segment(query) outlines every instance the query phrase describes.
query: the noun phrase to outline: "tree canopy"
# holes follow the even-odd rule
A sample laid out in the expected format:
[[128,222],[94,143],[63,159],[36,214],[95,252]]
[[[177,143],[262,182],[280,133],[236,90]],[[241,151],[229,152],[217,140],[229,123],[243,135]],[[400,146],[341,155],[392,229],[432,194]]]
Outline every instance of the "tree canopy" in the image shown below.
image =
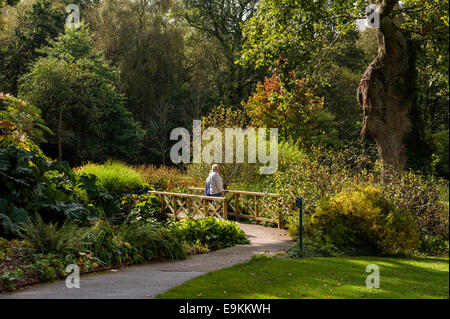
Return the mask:
[[[44,118],[56,135],[56,141],[50,137],[51,142],[59,146],[58,159],[63,159],[62,148],[68,149],[75,163],[84,160],[104,160],[110,157],[131,159],[139,153],[141,129],[133,121],[124,107],[125,97],[114,88],[114,82],[118,75],[118,70],[107,63],[102,56],[93,52],[92,42],[85,27],[78,29],[68,29],[55,40],[51,40],[48,47],[39,50],[45,56],[40,58],[33,64],[30,72],[21,79],[20,96],[42,109]],[[95,149],[88,146],[95,144]]]

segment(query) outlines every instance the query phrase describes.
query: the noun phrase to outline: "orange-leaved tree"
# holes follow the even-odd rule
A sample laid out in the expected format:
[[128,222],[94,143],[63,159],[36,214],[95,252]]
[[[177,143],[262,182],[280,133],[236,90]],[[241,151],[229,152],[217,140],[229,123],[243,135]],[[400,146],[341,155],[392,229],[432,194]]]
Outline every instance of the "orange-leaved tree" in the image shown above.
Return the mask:
[[310,146],[314,144],[333,143],[333,135],[338,134],[335,129],[334,116],[323,110],[324,99],[314,96],[305,79],[298,79],[295,72],[291,71],[284,75],[275,71],[270,78],[266,78],[264,83],[258,83],[255,93],[243,105],[245,110],[252,120],[254,125],[258,127],[274,128],[278,128],[280,139],[285,141],[289,140],[298,143],[303,146]]

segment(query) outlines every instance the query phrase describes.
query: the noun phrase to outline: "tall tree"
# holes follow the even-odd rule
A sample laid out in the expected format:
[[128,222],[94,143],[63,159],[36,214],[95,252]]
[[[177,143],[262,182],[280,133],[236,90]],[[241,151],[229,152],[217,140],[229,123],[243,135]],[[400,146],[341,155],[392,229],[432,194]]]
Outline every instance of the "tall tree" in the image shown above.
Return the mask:
[[230,105],[239,106],[241,101],[249,96],[254,88],[258,80],[261,80],[265,74],[264,69],[259,72],[255,72],[252,67],[240,65],[235,63],[240,57],[240,53],[243,42],[243,37],[242,24],[251,17],[256,11],[257,0],[182,0],[186,10],[181,11],[189,26],[194,28],[205,37],[217,43],[223,58],[218,76],[215,80],[219,82],[218,89],[218,93],[221,98],[221,102]]
[[[434,9],[430,10],[431,2],[440,7],[443,3],[438,4],[433,1],[406,1],[405,6],[399,5],[399,1],[391,0],[385,0],[378,3],[380,26],[377,30],[378,46],[378,55],[367,69],[361,81],[358,91],[358,101],[363,109],[363,131],[367,131],[376,141],[380,156],[385,164],[396,170],[402,170],[408,167],[416,169],[427,168],[422,164],[427,164],[427,156],[431,155],[431,151],[425,140],[423,121],[417,101],[417,57],[420,41],[426,45],[425,36],[441,42],[436,49],[447,56],[447,71],[448,69],[448,54],[444,50],[445,42],[448,46],[448,0],[446,6],[441,8],[441,22],[434,21],[436,13]],[[417,33],[418,38],[412,37],[411,32]],[[416,22],[411,23],[410,18]],[[402,15],[408,15],[405,19]],[[422,13],[417,16],[417,12]]]
[[37,59],[41,54],[36,50],[48,44],[47,40],[56,38],[59,33],[64,31],[65,15],[65,6],[62,1],[38,0],[30,4],[26,3],[20,3],[16,9],[16,16],[11,38],[7,39],[5,45],[6,51],[1,55],[0,72],[4,74],[4,78],[3,83],[0,83],[0,90],[14,94],[17,94],[18,86],[18,79],[29,70],[29,64]]
[[[386,167],[391,167],[396,170],[402,170],[408,167],[417,169],[428,164],[423,124],[416,97],[416,56],[419,47],[432,46],[438,58],[438,66],[448,72],[448,1],[415,0],[399,2],[394,0],[376,1],[379,9],[380,25],[377,31],[378,43],[378,55],[366,70],[358,90],[357,98],[363,109],[363,131],[371,134],[377,144],[380,156]],[[244,29],[248,37],[244,49],[243,59],[255,61],[260,64],[277,59],[285,53],[302,56],[305,66],[314,74],[314,69],[319,69],[324,58],[334,51],[334,46],[349,30],[354,29],[354,21],[365,14],[367,2],[361,0],[354,2],[335,0],[304,1],[288,0],[279,1],[271,0],[263,0],[259,5],[257,14],[249,22]],[[314,59],[308,59],[312,56],[319,57]]]
[[[59,161],[66,159],[77,165],[81,161],[93,160],[98,161],[105,161],[108,157],[133,160],[140,150],[140,130],[124,107],[124,96],[116,91],[114,83],[119,73],[117,69],[108,65],[101,55],[94,53],[92,43],[86,28],[82,26],[79,30],[73,29],[66,29],[66,33],[59,36],[55,41],[51,40],[49,46],[40,50],[44,57],[39,58],[32,66],[31,71],[21,79],[20,95],[41,109],[43,113],[43,117],[56,135],[56,140],[49,138],[52,146],[57,145],[57,153]],[[71,154],[71,158],[64,157],[65,152]]]
[[[163,123],[164,118],[172,118],[179,120],[176,115],[183,104],[183,97],[178,98],[184,84],[188,80],[184,63],[184,49],[183,30],[171,19],[170,12],[171,6],[170,1],[160,1],[142,0],[138,1],[116,0],[102,2],[88,13],[87,18],[91,28],[96,48],[102,50],[107,58],[121,71],[121,77],[117,87],[127,96],[127,109],[132,113],[135,120],[139,122],[146,133],[144,141],[145,146],[140,160],[160,163],[164,161],[167,152],[161,150],[169,141],[168,132],[177,121],[166,122],[164,130],[157,130],[154,125]],[[161,114],[161,103],[172,106],[170,110],[166,110]],[[170,128],[166,127],[166,124],[170,124]]]

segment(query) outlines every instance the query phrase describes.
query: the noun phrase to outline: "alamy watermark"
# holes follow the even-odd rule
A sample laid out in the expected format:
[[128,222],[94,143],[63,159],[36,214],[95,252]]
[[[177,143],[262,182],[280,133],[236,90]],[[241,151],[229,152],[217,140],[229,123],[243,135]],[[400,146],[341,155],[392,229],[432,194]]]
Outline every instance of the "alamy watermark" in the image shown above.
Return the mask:
[[66,8],[66,13],[70,13],[69,14],[66,19],[66,21],[65,23],[68,28],[79,28],[80,24],[80,10],[77,4],[69,4]]
[[260,174],[272,174],[276,172],[278,168],[278,128],[270,128],[269,132],[269,140],[267,140],[267,129],[263,128],[249,128],[245,129],[237,128],[224,128],[225,137],[219,128],[209,128],[202,131],[200,120],[194,120],[193,126],[192,150],[193,154],[191,162],[191,135],[188,129],[184,128],[176,128],[171,133],[169,138],[173,141],[179,140],[172,148],[170,152],[170,157],[173,163],[177,164],[202,163],[210,164],[213,163],[236,163],[238,164],[245,163],[245,154],[247,154],[247,163],[252,164],[258,163],[266,166],[259,167]]
[[379,266],[375,264],[371,264],[366,266],[366,273],[370,273],[371,274],[367,276],[366,281],[366,287],[370,289],[375,288],[379,289],[380,287],[380,273]]
[[66,273],[70,273],[69,274],[66,278],[65,284],[68,289],[76,288],[80,288],[80,270],[78,265],[74,264],[69,264],[65,269]]
[[380,28],[380,7],[376,4],[369,4],[366,8],[366,13],[367,17],[366,20],[367,26],[373,27],[376,28]]

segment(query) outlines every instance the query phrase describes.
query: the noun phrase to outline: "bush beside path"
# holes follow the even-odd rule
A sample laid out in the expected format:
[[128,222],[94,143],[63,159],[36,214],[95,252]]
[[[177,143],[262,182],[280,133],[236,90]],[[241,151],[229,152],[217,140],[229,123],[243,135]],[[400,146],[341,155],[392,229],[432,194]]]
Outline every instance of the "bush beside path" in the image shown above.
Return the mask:
[[186,260],[171,262],[152,263],[139,266],[134,266],[97,274],[82,276],[80,282],[80,288],[67,289],[64,281],[41,285],[12,293],[0,295],[0,299],[20,299],[24,298],[41,299],[112,299],[121,298],[140,299],[153,298],[157,295],[162,293],[191,279],[209,272],[249,261],[255,253],[264,253],[271,255],[285,251],[294,244],[289,238],[287,231],[258,225],[239,223],[239,227],[245,232],[251,243],[247,245],[239,245],[205,254],[198,255]]

